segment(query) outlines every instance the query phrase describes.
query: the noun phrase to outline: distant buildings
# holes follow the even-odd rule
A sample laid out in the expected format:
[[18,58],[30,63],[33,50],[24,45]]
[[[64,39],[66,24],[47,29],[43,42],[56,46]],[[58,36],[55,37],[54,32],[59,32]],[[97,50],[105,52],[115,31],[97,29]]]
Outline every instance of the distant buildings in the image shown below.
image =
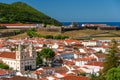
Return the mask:
[[71,27],[80,27],[78,23],[76,22],[72,22],[70,26]]
[[101,30],[116,30],[117,28],[117,26],[110,26],[106,24],[82,24],[82,27],[86,28],[84,29],[88,29]]

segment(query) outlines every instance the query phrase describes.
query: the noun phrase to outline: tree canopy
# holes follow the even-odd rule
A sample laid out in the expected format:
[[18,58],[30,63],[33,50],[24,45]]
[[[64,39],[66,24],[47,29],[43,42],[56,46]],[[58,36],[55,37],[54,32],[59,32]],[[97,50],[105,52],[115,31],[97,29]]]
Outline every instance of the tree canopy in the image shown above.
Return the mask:
[[42,62],[48,65],[51,59],[54,58],[55,54],[55,53],[52,49],[48,48],[43,48],[39,53],[38,51],[37,58],[37,64],[38,64],[42,63],[40,62],[42,59]]
[[105,80],[120,80],[120,65],[119,67],[110,69],[109,71],[108,69],[107,75],[107,79]]
[[112,40],[110,44],[110,47],[107,54],[106,55],[104,64],[103,73],[106,78],[106,75],[109,69],[110,70],[111,68],[115,68],[119,66],[119,57],[116,55],[118,51],[117,45],[118,45],[116,41],[114,40]]
[[48,48],[43,48],[45,49],[42,49],[40,53],[42,57],[47,59],[48,58],[53,58],[55,55],[54,51],[52,49]]

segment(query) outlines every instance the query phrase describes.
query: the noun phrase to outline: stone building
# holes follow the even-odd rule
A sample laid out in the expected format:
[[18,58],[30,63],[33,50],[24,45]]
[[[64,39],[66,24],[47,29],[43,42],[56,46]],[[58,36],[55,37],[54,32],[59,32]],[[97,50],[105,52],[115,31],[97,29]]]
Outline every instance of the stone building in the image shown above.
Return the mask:
[[17,50],[14,52],[1,52],[0,55],[0,60],[4,63],[8,65],[10,66],[8,67],[10,67],[14,70],[23,71],[36,69],[36,60],[37,54],[36,56],[36,51],[35,51],[33,46],[31,42],[28,46],[25,46],[20,44],[17,46]]

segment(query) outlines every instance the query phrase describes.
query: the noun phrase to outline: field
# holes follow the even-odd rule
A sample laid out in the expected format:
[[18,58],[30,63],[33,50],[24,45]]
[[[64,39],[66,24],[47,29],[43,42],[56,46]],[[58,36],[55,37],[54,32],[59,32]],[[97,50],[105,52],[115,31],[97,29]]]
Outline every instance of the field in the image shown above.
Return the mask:
[[[74,30],[72,31],[67,31],[62,33],[58,32],[54,32],[44,31],[39,31],[36,33],[43,35],[54,35],[52,36],[60,35],[69,36],[69,38],[74,39],[88,38],[96,40],[105,40],[103,39],[108,40],[115,39],[120,40],[120,31],[113,30],[109,31],[102,30],[104,31],[100,30]],[[23,38],[28,37],[26,33],[22,33],[24,34],[20,34],[15,36],[10,36],[9,38]],[[9,30],[0,30],[0,32],[13,31],[17,29],[11,29]],[[5,37],[7,38],[9,37]]]

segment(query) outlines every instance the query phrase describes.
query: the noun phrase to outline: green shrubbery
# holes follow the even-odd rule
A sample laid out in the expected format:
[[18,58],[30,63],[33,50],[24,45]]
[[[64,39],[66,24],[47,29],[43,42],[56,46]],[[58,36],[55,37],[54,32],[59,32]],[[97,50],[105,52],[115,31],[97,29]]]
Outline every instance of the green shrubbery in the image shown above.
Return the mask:
[[5,26],[0,26],[0,29],[7,29],[7,27]]
[[65,39],[70,37],[67,36],[58,35],[56,36],[50,35],[46,35],[44,36],[37,33],[36,34],[35,28],[32,28],[28,30],[27,34],[30,38],[35,37],[42,37],[48,39],[62,39],[60,40]]
[[65,39],[70,37],[67,36],[58,35],[53,38],[55,39]]
[[55,38],[51,35],[47,35],[45,36],[44,37],[44,38],[48,39],[52,39]]
[[9,66],[0,62],[0,68],[5,69],[9,69]]
[[37,65],[44,64],[49,65],[51,63],[49,61],[53,60],[51,59],[54,58],[55,54],[55,53],[52,49],[48,48],[44,48],[39,52],[37,54],[36,63]]

